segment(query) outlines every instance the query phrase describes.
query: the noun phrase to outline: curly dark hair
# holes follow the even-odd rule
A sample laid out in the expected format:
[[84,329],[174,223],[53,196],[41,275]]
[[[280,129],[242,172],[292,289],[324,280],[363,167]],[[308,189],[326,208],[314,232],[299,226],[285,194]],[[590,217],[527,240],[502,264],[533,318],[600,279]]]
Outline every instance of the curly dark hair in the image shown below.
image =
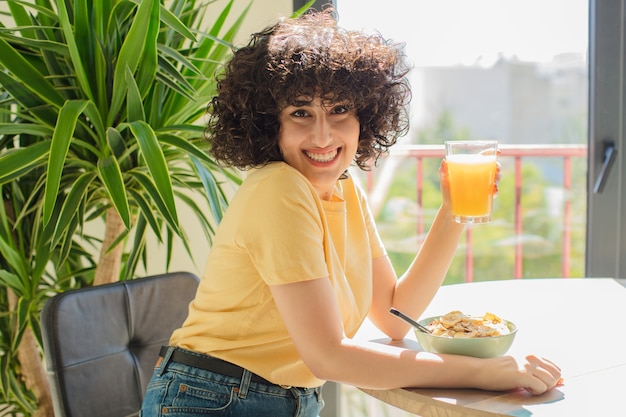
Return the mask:
[[221,75],[217,79],[217,94],[208,106],[209,114],[207,136],[211,144],[211,153],[218,162],[244,169],[259,167],[271,162],[283,160],[278,144],[279,112],[302,96],[320,97],[331,102],[348,103],[355,111],[360,124],[359,143],[354,162],[362,169],[366,169],[382,155],[408,130],[408,115],[407,106],[411,98],[410,87],[406,76],[409,70],[402,44],[393,44],[378,34],[371,35],[339,28],[331,8],[320,12],[308,13],[296,19],[284,19],[260,32],[253,35],[248,45],[237,50]]

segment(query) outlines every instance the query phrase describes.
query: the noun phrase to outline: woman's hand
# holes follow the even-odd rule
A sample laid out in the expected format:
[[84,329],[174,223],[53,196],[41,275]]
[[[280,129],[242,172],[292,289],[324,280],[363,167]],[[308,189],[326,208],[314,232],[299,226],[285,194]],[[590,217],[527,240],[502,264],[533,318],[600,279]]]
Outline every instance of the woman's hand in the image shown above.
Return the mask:
[[524,363],[522,372],[528,379],[529,383],[522,387],[534,395],[541,394],[546,391],[552,389],[558,385],[562,384],[561,371],[559,367],[549,360],[531,355],[526,357],[526,362]]
[[[498,193],[498,185],[501,178],[501,165],[497,160],[496,163],[496,174],[494,183],[494,187],[493,196],[496,197]],[[498,151],[498,154],[500,154],[500,151]]]
[[439,169],[440,185],[442,196],[442,206],[449,211],[450,205],[450,193],[448,171],[447,162],[444,158],[440,165]]
[[492,359],[488,359],[487,365],[482,368],[484,371],[479,378],[478,387],[489,390],[506,390],[523,388],[534,395],[539,395],[553,388],[562,383],[561,372],[560,368],[555,364],[547,359],[539,358],[533,355],[528,355],[522,363],[518,363],[513,357],[508,356]]

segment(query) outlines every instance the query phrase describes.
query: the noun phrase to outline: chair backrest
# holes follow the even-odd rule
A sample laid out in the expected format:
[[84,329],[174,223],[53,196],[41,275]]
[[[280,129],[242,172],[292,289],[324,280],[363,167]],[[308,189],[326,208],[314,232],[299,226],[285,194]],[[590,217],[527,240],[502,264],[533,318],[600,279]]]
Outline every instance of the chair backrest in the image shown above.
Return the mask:
[[189,302],[194,298],[199,279],[190,272],[171,273],[70,291],[56,295],[47,301],[41,313],[43,347],[56,417],[124,417],[137,415],[161,346],[167,344],[172,331],[182,324],[187,314]]

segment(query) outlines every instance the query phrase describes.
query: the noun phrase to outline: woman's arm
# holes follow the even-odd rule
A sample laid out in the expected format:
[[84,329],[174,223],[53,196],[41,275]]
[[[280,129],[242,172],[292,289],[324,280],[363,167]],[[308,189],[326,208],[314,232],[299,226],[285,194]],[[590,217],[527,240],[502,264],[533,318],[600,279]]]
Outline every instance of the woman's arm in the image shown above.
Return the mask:
[[390,261],[387,257],[376,258],[373,262],[373,297],[369,317],[376,326],[393,339],[402,339],[406,334],[410,326],[389,313],[390,307],[394,307],[410,316],[418,318],[427,307],[441,285],[445,277],[456,250],[460,236],[464,230],[464,226],[453,222],[450,214],[446,207],[442,205],[419,252],[403,276],[397,279]]
[[[373,298],[369,316],[373,323],[386,334],[393,339],[402,339],[410,328],[408,324],[388,313],[391,306],[415,318],[420,317],[436,293],[446,275],[457,248],[460,237],[465,229],[464,225],[454,222],[450,211],[447,167],[444,159],[441,164],[439,170],[441,189],[443,201],[429,232],[420,250],[407,270],[401,278],[397,279],[392,266],[388,258],[380,258],[373,261]],[[496,194],[500,176],[500,168],[498,164],[495,185],[494,196]]]
[[439,355],[388,346],[375,343],[359,343],[345,337],[336,298],[328,277],[313,280],[269,287],[291,337],[300,356],[316,377],[373,389],[387,389],[399,387],[442,387],[477,388],[495,390],[504,390],[516,388],[527,388],[531,393],[539,394],[555,386],[560,374],[557,367],[548,362],[532,358],[524,365],[519,366],[513,358],[480,359],[454,355]]
[[369,317],[376,326],[393,339],[402,339],[411,326],[388,313],[391,306],[417,319],[423,312],[431,301],[444,279],[456,250],[460,237],[464,229],[464,225],[453,222],[449,204],[448,191],[447,166],[443,160],[439,170],[443,201],[429,232],[414,260],[401,278],[397,279],[391,263],[387,257],[375,259],[373,263],[373,297]]

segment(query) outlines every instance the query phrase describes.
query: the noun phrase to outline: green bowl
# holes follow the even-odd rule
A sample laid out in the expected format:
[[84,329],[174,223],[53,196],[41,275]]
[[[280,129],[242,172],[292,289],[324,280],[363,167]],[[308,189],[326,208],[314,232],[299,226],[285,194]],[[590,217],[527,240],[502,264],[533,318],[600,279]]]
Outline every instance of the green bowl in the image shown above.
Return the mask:
[[[502,356],[508,351],[514,340],[517,330],[516,325],[510,321],[504,320],[510,331],[509,334],[497,336],[476,338],[455,338],[433,335],[422,332],[417,329],[414,329],[417,340],[422,348],[427,352],[462,355],[483,358],[490,358]],[[436,316],[420,320],[419,323],[425,326],[441,316]]]

